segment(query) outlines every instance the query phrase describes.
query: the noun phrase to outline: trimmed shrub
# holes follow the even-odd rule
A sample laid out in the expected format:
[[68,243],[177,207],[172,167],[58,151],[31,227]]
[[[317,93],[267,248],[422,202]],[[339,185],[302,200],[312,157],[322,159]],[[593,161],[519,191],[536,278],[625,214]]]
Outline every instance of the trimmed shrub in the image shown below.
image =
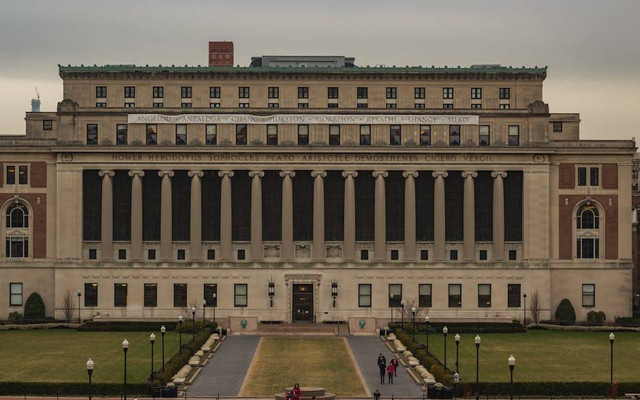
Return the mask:
[[[88,395],[88,387],[87,383],[70,383],[36,382],[0,382],[0,392],[4,395],[22,395],[20,396],[33,395],[48,396],[52,397],[57,396]],[[92,386],[92,395],[97,396],[111,395],[115,397],[121,395],[122,391],[122,384],[118,384],[112,383],[108,384],[102,383],[94,383]],[[127,387],[128,394],[132,396],[142,396],[148,394],[148,384],[128,384]]]
[[32,292],[28,298],[25,303],[24,312],[24,319],[28,321],[37,320],[45,320],[45,306],[43,301],[41,297],[37,292]]
[[595,325],[604,325],[604,323],[606,319],[606,315],[604,312],[600,311],[590,311],[587,315],[587,320],[590,324]]
[[[212,331],[216,331],[217,327],[217,323],[214,323],[210,321],[203,322],[202,320],[197,320],[196,318],[195,324],[196,332],[201,331],[205,327],[209,327]],[[185,319],[182,324],[182,333],[193,333],[193,321]],[[175,324],[174,332],[179,332],[179,324]]]
[[640,318],[624,317],[615,317],[615,322],[617,325],[631,327],[640,327]]
[[23,319],[23,315],[16,311],[9,313],[8,317],[8,321],[12,323],[20,323]]
[[[513,391],[514,397],[531,396],[577,396],[604,397],[609,395],[610,391],[610,384],[607,382],[514,382],[513,387]],[[493,382],[489,383],[480,383],[478,387],[478,393],[484,396],[504,396],[509,394],[510,382]],[[636,382],[634,383],[617,383],[618,393],[640,392],[640,383]],[[456,393],[461,397],[465,386],[469,388],[471,393],[476,393],[475,382],[468,382],[456,386]]]
[[[481,322],[471,323],[449,322],[445,324],[441,322],[430,323],[428,329],[430,333],[441,333],[444,326],[446,325],[450,331],[462,334],[465,333],[481,333],[524,333],[525,331],[520,321],[499,323],[499,322],[486,323]],[[427,327],[424,322],[416,323],[416,333],[422,333],[427,331]],[[395,323],[389,325],[391,330],[398,330],[402,324],[394,322]],[[412,328],[405,323],[405,328],[409,330]]]
[[168,331],[175,329],[178,325],[177,321],[163,322],[136,321],[128,322],[124,321],[114,322],[103,322],[87,321],[78,328],[79,331],[108,331],[115,332],[113,331],[122,332],[146,332],[159,331],[163,324]]
[[159,370],[154,377],[153,384],[158,386],[163,385],[170,381],[172,376],[176,374],[182,367],[188,363],[190,357],[198,351],[214,331],[208,327],[196,334],[195,340],[183,346],[182,353],[178,352],[165,363],[164,367],[164,371]]
[[420,362],[434,377],[437,381],[447,386],[451,386],[453,383],[453,375],[452,371],[448,370],[445,371],[444,367],[441,363],[418,344],[413,341],[411,336],[407,333],[398,331],[394,333],[399,341],[400,340],[406,347],[410,351],[411,351]]
[[559,304],[556,310],[555,317],[557,321],[563,324],[571,324],[575,323],[576,319],[575,311],[569,299],[563,298]]

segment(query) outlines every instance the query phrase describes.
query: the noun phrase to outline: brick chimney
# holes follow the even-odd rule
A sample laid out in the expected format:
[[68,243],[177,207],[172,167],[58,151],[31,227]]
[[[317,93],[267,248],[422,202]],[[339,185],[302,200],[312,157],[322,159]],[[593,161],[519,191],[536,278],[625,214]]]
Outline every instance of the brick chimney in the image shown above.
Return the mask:
[[209,52],[208,54],[209,66],[234,66],[234,46],[232,41],[209,41]]

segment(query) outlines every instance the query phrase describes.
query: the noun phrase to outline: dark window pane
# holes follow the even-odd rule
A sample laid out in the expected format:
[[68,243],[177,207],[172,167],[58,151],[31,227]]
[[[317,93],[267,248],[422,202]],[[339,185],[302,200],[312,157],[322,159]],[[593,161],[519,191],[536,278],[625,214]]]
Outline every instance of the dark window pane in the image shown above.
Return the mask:
[[474,178],[475,224],[475,241],[493,241],[493,179],[490,171],[479,171],[478,176]]
[[[246,241],[250,240],[251,215],[251,179],[246,170],[236,170],[234,176],[231,180],[232,188],[232,240],[237,241]],[[264,189],[265,183],[262,184]],[[265,223],[263,220],[263,227]]]
[[172,207],[172,241],[188,241],[190,238],[190,223],[191,189],[191,179],[186,170],[175,170],[174,175],[171,179]]
[[344,219],[344,182],[345,178],[341,175],[341,171],[327,171],[327,176],[325,180],[324,203],[325,201],[325,240],[330,241],[342,241],[344,237],[343,235]]
[[158,170],[147,170],[142,180],[144,205],[143,210],[143,241],[160,241],[160,227],[161,211],[160,207],[161,199],[161,179],[158,175]]
[[281,240],[282,229],[282,188],[283,178],[279,176],[279,171],[265,171],[265,175],[262,179],[262,230],[263,240],[268,241],[277,241]]
[[519,284],[508,284],[508,307],[513,308],[517,308],[521,307],[521,285]]
[[174,307],[187,307],[187,285],[185,284],[174,284]]
[[464,181],[459,171],[451,171],[445,179],[445,236],[447,241],[463,241],[463,203]]
[[300,240],[309,241],[313,239],[313,205],[314,183],[314,177],[307,171],[302,170],[297,172],[293,180],[293,212],[294,234],[294,240]]
[[391,307],[399,307],[401,306],[402,296],[402,285],[400,284],[389,284],[389,297],[388,306]]
[[523,211],[523,175],[522,171],[508,171],[507,176],[504,180],[504,193],[505,215],[505,241],[522,241]]
[[355,180],[356,219],[356,241],[370,241],[374,240],[374,220],[375,198],[375,180],[370,171],[359,171],[358,177]]
[[118,241],[131,241],[131,185],[132,179],[128,174],[128,170],[116,170],[112,179],[113,191],[113,240]]
[[128,288],[126,283],[114,283],[114,307],[127,307],[127,296]]
[[157,284],[144,284],[144,307],[157,307]]
[[99,175],[97,170],[83,170],[83,239],[86,241],[96,241],[101,239],[101,219],[102,197],[102,179]]
[[386,198],[385,202],[386,212],[386,241],[404,241],[404,227],[405,217],[404,219],[405,190],[404,186],[405,180],[401,171],[390,171],[388,176],[385,180],[385,186]]
[[84,283],[84,307],[98,307],[98,283]]

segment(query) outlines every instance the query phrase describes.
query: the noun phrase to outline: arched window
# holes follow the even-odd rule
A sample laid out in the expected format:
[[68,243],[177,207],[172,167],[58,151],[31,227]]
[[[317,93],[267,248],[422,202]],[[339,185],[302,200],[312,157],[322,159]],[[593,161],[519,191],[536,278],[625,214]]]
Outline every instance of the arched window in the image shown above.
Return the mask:
[[6,228],[28,228],[28,210],[25,206],[20,203],[15,203],[7,209],[6,218]]
[[592,204],[586,204],[579,208],[576,214],[576,257],[582,259],[595,259],[600,258],[600,237],[599,210]]
[[584,205],[579,211],[577,217],[577,229],[599,229],[599,216],[598,211],[596,207],[592,205]]

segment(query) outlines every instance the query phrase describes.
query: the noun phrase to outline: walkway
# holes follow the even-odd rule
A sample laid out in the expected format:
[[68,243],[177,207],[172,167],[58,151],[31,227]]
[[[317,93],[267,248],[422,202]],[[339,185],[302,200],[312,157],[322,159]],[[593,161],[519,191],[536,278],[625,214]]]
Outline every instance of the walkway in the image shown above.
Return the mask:
[[241,387],[251,363],[260,340],[259,336],[251,335],[253,336],[228,336],[204,367],[202,367],[194,382],[187,389],[187,396],[192,397],[214,397],[218,395],[223,396],[238,396]]
[[371,393],[379,389],[383,397],[422,397],[422,391],[420,386],[416,384],[404,366],[400,365],[393,384],[380,384],[379,370],[377,364],[378,354],[383,353],[388,363],[392,359],[393,354],[382,340],[377,336],[348,336],[347,339],[362,375]]

